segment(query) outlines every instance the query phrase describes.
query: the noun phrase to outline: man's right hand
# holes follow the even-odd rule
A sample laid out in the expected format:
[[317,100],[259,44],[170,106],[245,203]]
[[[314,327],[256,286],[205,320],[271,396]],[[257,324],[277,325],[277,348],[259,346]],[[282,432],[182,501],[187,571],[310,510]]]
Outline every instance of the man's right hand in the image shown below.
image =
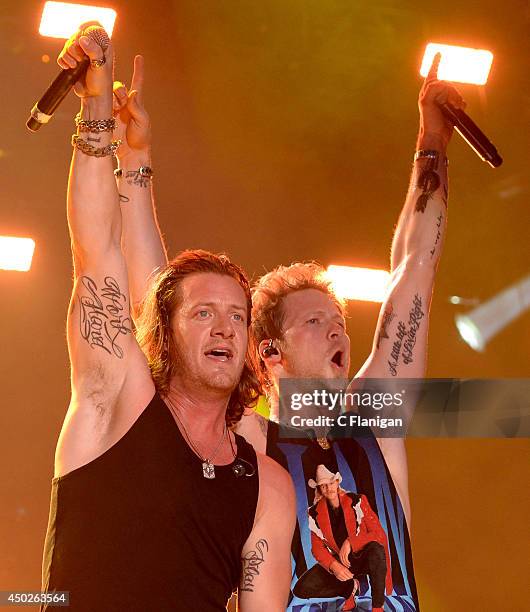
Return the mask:
[[58,65],[64,69],[73,68],[87,56],[91,60],[100,60],[104,57],[106,62],[98,67],[90,64],[85,75],[78,80],[74,87],[75,93],[81,98],[103,97],[112,103],[113,63],[113,50],[110,39],[105,52],[95,40],[83,34],[87,27],[92,25],[102,29],[102,36],[108,38],[101,25],[97,22],[89,22],[82,25],[78,31],[66,42],[57,60]]
[[353,579],[353,575],[352,572],[339,562],[335,560],[330,566],[330,570],[337,579],[341,581],[345,581]]

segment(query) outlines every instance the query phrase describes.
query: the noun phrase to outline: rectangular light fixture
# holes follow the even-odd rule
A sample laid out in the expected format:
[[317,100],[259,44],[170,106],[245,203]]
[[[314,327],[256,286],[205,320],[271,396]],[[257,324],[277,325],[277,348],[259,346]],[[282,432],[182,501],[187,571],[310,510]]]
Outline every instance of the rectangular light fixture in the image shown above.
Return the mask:
[[334,265],[330,265],[327,269],[326,274],[338,296],[342,299],[381,302],[385,299],[390,277],[390,273],[384,270]]
[[0,236],[0,269],[6,270],[23,271],[27,271],[30,269],[35,243],[32,239],[6,236]]
[[110,37],[112,33],[117,14],[115,10],[109,8],[61,2],[49,1],[45,3],[39,29],[39,33],[44,36],[67,39],[74,34],[81,24],[88,21],[99,21]]
[[484,85],[487,81],[493,59],[493,55],[490,51],[485,50],[433,43],[429,43],[426,47],[420,70],[420,75],[424,77],[427,75],[435,54],[441,52],[441,58],[438,70],[438,78],[442,80],[480,85]]

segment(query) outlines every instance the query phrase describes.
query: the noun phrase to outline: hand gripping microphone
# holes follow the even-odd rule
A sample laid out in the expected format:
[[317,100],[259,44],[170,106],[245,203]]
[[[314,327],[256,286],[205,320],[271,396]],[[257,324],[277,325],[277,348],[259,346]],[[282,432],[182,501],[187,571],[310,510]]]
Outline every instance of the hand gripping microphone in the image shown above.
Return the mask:
[[[57,108],[75,84],[86,72],[90,64],[90,59],[85,56],[82,61],[79,61],[76,67],[62,70],[54,80],[39,100],[34,106],[26,123],[29,130],[35,132],[42,126],[49,122]],[[87,36],[93,40],[105,51],[110,41],[105,31],[101,26],[92,25],[87,27],[82,31],[82,35]]]
[[494,145],[491,143],[480,129],[464,111],[455,107],[448,103],[440,104],[443,114],[451,121],[458,132],[483,161],[487,162],[494,168],[500,166],[503,162]]

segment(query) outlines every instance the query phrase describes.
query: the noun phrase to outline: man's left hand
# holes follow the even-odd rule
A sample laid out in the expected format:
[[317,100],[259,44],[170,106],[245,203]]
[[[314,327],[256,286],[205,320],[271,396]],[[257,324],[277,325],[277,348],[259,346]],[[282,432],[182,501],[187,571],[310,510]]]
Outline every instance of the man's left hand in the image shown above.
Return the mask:
[[134,68],[130,92],[125,85],[118,81],[113,84],[114,102],[113,108],[116,121],[116,127],[113,137],[122,140],[122,144],[117,153],[120,161],[130,155],[139,154],[149,152],[151,144],[151,128],[149,116],[143,105],[144,63],[144,58],[140,55],[135,55]]

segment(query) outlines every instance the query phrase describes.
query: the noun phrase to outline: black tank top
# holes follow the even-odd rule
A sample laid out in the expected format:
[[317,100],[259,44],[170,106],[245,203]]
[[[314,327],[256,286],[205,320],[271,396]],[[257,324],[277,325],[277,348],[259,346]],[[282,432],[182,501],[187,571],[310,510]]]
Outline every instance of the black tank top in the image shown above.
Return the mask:
[[154,612],[189,611],[214,612],[224,611],[230,595],[239,583],[241,550],[252,529],[259,490],[256,453],[242,437],[236,435],[238,457],[253,465],[256,470],[233,470],[234,464],[215,467],[215,479],[208,480],[203,477],[202,462],[187,445],[165,403],[157,393],[127,433],[112,447],[90,463],[52,481],[51,506],[43,560],[43,591],[70,591],[70,612]]

